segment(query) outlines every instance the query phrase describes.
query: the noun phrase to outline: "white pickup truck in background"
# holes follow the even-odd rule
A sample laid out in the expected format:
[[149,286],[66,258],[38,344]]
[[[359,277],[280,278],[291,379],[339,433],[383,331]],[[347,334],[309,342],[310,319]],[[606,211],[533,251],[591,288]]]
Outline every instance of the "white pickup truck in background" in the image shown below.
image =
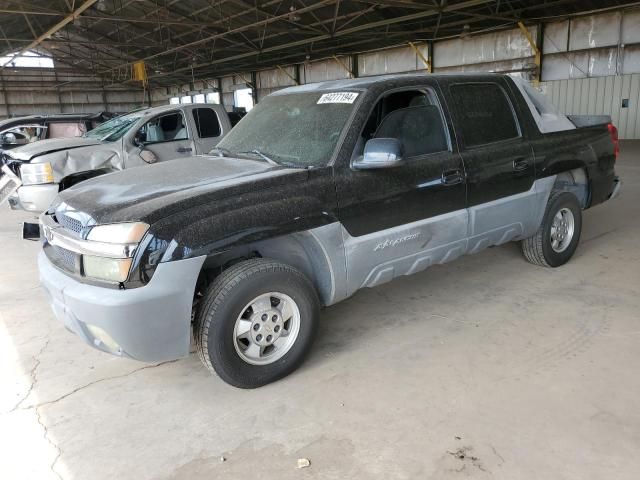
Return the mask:
[[210,152],[232,127],[227,114],[223,106],[214,104],[191,104],[187,105],[171,105],[137,110],[104,123],[80,137],[43,140],[4,152],[0,161],[5,176],[12,172],[22,185],[10,192],[6,188],[0,202],[8,198],[11,208],[37,212],[45,211],[59,192],[79,182],[110,172]]

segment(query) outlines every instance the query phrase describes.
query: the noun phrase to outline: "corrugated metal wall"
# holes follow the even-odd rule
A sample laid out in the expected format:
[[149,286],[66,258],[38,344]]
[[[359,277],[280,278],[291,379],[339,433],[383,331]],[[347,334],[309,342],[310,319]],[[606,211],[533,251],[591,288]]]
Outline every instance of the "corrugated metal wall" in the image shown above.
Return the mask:
[[640,74],[578,79],[567,79],[541,83],[541,89],[561,112],[568,114],[603,114],[611,116],[613,123],[618,127],[620,139],[640,139]]

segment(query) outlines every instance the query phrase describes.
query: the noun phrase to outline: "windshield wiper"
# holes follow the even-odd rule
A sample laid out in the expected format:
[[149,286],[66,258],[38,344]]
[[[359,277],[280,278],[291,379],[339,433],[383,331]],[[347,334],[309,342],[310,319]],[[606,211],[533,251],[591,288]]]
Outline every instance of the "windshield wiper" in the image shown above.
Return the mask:
[[259,156],[269,163],[273,165],[279,166],[280,164],[272,159],[268,156],[257,149],[252,149],[254,150],[238,152],[240,154],[254,154]]
[[218,156],[223,157],[227,156],[231,156],[231,151],[223,147],[215,147],[208,153],[210,154],[214,154],[214,152],[218,153]]

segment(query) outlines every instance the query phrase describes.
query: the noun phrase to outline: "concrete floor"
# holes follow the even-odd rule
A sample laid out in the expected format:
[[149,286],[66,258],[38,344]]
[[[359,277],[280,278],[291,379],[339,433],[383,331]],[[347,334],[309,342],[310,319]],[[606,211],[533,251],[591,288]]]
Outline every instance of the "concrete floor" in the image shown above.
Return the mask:
[[[55,320],[38,285],[35,260],[39,244],[18,240],[18,226],[28,216],[0,208],[0,445],[0,479],[196,479],[200,478],[327,479],[580,479],[636,479],[640,470],[640,408],[640,345],[640,142],[624,144],[618,170],[625,183],[622,197],[585,213],[583,239],[574,259],[561,269],[544,269],[526,263],[513,243],[361,293],[323,313],[318,343],[304,367],[280,382],[252,391],[235,390],[207,373],[196,356],[157,366],[115,358],[86,347]],[[298,457],[311,459],[310,468],[296,470]]]

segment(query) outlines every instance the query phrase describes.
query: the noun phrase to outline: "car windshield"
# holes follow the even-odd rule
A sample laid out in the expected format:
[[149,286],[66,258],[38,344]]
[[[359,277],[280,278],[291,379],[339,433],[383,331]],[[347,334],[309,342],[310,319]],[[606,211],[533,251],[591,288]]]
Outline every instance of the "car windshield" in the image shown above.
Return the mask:
[[106,122],[98,126],[94,129],[84,134],[83,137],[86,138],[97,139],[101,141],[114,141],[120,139],[141,116],[125,115],[126,116],[117,117]]
[[251,155],[285,165],[306,168],[326,165],[332,156],[342,131],[345,126],[354,107],[354,103],[358,96],[358,92],[309,92],[269,96],[255,106],[231,131],[218,145],[215,151],[229,156],[240,155]]

